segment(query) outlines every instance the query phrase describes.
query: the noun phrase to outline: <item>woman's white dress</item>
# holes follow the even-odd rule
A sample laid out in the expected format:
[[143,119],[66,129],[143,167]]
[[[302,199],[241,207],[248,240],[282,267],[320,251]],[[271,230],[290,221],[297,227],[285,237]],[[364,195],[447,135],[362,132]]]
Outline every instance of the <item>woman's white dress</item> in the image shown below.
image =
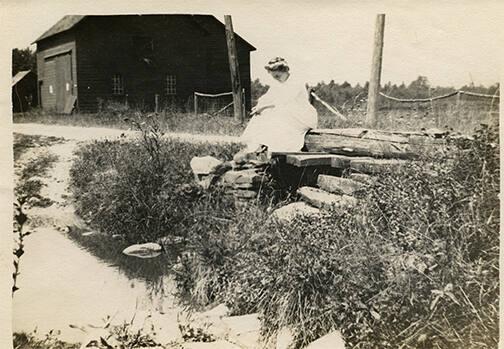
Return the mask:
[[260,98],[256,107],[258,109],[264,106],[273,105],[274,107],[263,110],[261,114],[253,116],[241,137],[242,141],[247,147],[246,151],[254,151],[261,145],[268,145],[268,152],[279,152],[300,151],[304,144],[304,139],[306,132],[310,129],[317,127],[317,114],[315,109],[309,102],[308,93],[303,83],[296,81],[290,76],[284,83],[273,80],[267,93]]

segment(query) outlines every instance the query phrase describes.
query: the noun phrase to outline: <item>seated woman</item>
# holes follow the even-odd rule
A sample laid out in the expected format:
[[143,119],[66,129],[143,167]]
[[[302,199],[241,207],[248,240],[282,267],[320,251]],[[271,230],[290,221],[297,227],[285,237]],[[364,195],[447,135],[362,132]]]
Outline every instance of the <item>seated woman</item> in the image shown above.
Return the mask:
[[288,65],[284,58],[276,57],[268,62],[265,68],[274,78],[267,93],[260,98],[257,105],[252,110],[252,117],[240,139],[247,147],[234,156],[234,162],[242,163],[255,158],[261,153],[269,155],[273,152],[287,152],[300,151],[304,145],[304,138],[307,131],[317,126],[317,114],[315,108],[309,103],[309,96],[304,84],[291,77]]

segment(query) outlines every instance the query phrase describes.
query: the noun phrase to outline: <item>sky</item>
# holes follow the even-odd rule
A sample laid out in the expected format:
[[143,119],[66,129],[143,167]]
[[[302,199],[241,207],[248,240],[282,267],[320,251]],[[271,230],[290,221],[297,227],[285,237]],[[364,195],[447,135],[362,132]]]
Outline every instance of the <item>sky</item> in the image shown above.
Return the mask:
[[316,1],[285,0],[255,1],[251,0],[213,1],[146,0],[142,1],[114,0],[105,1],[87,0],[0,0],[0,22],[3,30],[2,45],[9,48],[27,46],[63,16],[67,14],[181,13],[197,13],[212,14],[222,21],[224,14],[232,15],[234,30],[257,48],[251,55],[252,77],[266,81],[267,75],[263,67],[271,57],[282,56],[291,64],[291,72],[309,83],[334,80],[338,82],[363,83],[369,79],[376,14],[386,13],[382,82],[409,83],[420,75],[427,76],[432,85],[452,86],[457,87],[470,83],[488,85],[497,82],[504,50],[502,25],[504,17],[504,7],[502,2],[489,0],[471,1],[357,1],[320,0]]

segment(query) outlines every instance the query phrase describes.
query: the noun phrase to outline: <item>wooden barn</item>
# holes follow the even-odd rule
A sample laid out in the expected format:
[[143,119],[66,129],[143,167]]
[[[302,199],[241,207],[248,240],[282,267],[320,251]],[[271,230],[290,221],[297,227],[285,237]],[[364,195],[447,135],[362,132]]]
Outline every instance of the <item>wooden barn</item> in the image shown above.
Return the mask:
[[[38,87],[42,109],[68,113],[73,108],[82,112],[96,112],[106,103],[116,103],[153,111],[156,94],[160,108],[173,105],[190,110],[193,92],[213,93],[231,92],[231,81],[224,24],[211,15],[73,15],[65,16],[35,41],[37,46]],[[246,108],[250,110],[250,52],[256,50],[252,45],[239,36],[235,35],[242,86],[245,90]]]
[[33,107],[37,106],[38,102],[37,91],[37,74],[36,74],[30,70],[18,72],[12,79],[11,87],[12,89],[12,100],[13,112],[24,112],[28,110]]

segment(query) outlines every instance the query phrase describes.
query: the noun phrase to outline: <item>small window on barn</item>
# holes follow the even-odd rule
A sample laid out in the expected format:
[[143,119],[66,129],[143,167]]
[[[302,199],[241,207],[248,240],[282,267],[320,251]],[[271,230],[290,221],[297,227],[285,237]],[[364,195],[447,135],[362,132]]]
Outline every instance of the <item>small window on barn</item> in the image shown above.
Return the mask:
[[166,94],[169,95],[175,95],[177,94],[176,87],[176,76],[174,75],[167,75],[166,78]]
[[124,92],[123,78],[121,74],[114,74],[112,78],[112,91],[114,95],[122,95]]

